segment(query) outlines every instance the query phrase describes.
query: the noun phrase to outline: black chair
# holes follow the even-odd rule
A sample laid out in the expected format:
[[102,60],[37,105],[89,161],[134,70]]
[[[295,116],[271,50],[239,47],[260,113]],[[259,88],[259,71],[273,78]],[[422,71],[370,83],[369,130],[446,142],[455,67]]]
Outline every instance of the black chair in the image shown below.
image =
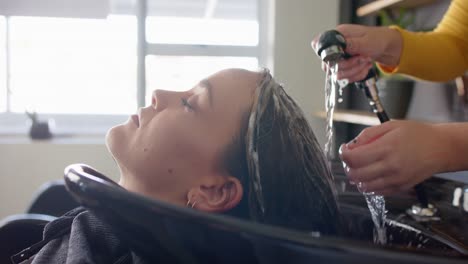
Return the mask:
[[25,214],[12,215],[2,220],[0,224],[0,263],[10,263],[10,257],[24,249],[42,240],[43,230],[46,224],[79,205],[67,190],[63,180],[56,180],[45,183],[36,193],[30,205]]
[[67,191],[63,180],[55,180],[46,183],[42,185],[36,193],[29,207],[26,212],[30,214],[41,214],[59,217],[60,216],[72,209],[79,206],[79,205],[72,197],[68,191]]
[[126,242],[134,251],[152,262],[159,263],[324,263],[377,263],[381,264],[430,263],[466,263],[466,258],[441,256],[427,251],[416,252],[376,246],[372,244],[349,239],[329,237],[320,237],[279,227],[255,223],[223,215],[208,214],[150,199],[127,191],[109,180],[103,175],[91,168],[83,165],[68,166],[65,172],[65,183],[72,196],[81,204],[88,208],[113,228],[119,238]]
[[20,214],[7,217],[0,222],[0,263],[10,263],[10,257],[14,254],[42,240],[43,229],[45,225],[56,218],[48,215],[34,214]]

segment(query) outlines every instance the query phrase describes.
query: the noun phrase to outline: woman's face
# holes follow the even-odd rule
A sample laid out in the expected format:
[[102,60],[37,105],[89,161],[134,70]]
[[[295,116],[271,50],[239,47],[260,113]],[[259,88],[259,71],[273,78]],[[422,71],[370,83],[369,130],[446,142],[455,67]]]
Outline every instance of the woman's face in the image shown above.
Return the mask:
[[221,164],[221,153],[237,134],[240,129],[242,116],[245,112],[250,110],[255,89],[260,77],[260,73],[237,69],[229,69],[218,72],[201,81],[188,91],[182,92],[176,92],[161,90],[154,91],[151,106],[139,109],[138,115],[134,115],[124,124],[111,128],[106,138],[108,147],[115,159],[121,171],[120,185],[130,190],[159,199],[181,204],[186,204],[189,191],[194,188],[209,188],[226,180],[229,176],[224,174]]

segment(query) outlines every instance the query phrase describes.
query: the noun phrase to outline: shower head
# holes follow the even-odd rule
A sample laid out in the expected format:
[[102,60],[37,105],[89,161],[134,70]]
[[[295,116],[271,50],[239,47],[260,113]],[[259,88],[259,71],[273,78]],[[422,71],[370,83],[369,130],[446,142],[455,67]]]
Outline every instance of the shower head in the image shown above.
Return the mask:
[[326,63],[339,61],[340,59],[346,57],[345,49],[346,47],[346,42],[342,34],[335,30],[329,30],[322,33],[319,38],[317,45],[317,55]]
[[[351,57],[351,55],[345,52],[347,44],[345,38],[341,33],[336,30],[328,30],[321,34],[318,41],[316,50],[318,55],[324,62],[329,63],[336,63],[342,59],[347,59]],[[366,77],[358,82],[364,82],[367,80],[376,78],[376,73],[375,69],[371,68],[368,73]],[[371,93],[365,93],[371,99],[376,99],[369,96]]]

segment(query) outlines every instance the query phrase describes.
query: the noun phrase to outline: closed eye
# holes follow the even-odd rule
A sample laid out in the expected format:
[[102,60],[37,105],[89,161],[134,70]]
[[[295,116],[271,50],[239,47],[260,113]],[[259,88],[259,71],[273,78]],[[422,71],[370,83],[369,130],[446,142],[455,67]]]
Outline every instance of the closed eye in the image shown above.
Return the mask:
[[194,111],[194,109],[192,105],[190,104],[186,98],[181,98],[181,102],[182,106],[186,108],[190,111]]

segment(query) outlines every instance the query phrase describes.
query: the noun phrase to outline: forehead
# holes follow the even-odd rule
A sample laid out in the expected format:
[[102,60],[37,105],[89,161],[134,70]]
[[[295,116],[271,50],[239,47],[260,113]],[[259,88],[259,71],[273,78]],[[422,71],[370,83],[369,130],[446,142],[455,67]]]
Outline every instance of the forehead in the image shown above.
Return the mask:
[[[216,73],[206,78],[202,85],[206,85],[208,81],[210,88],[201,90],[199,99],[202,111],[197,115],[191,115],[189,123],[191,124],[190,134],[197,136],[188,138],[201,149],[200,153],[205,153],[215,161],[215,166],[222,164],[219,160],[226,149],[240,133],[244,122],[243,117],[249,112],[254,99],[254,94],[261,75],[260,73],[243,70],[233,69],[228,69]],[[209,94],[207,97],[207,92],[211,90],[212,105],[208,107]]]
[[218,146],[223,146],[232,140],[232,136],[237,134],[242,125],[242,118],[246,112],[250,111],[254,99],[255,91],[261,77],[261,73],[242,70],[230,69],[221,71],[210,76],[206,80],[211,84],[212,90],[212,99],[213,105],[212,110],[206,116],[209,123],[206,127],[210,130],[208,134],[212,135],[212,139],[219,137],[219,142]]
[[258,72],[249,71],[241,69],[228,69],[216,73],[207,78],[211,84],[213,88],[214,97],[218,100],[225,101],[225,99],[236,99],[243,102],[248,105],[252,102],[253,95],[262,75]]

